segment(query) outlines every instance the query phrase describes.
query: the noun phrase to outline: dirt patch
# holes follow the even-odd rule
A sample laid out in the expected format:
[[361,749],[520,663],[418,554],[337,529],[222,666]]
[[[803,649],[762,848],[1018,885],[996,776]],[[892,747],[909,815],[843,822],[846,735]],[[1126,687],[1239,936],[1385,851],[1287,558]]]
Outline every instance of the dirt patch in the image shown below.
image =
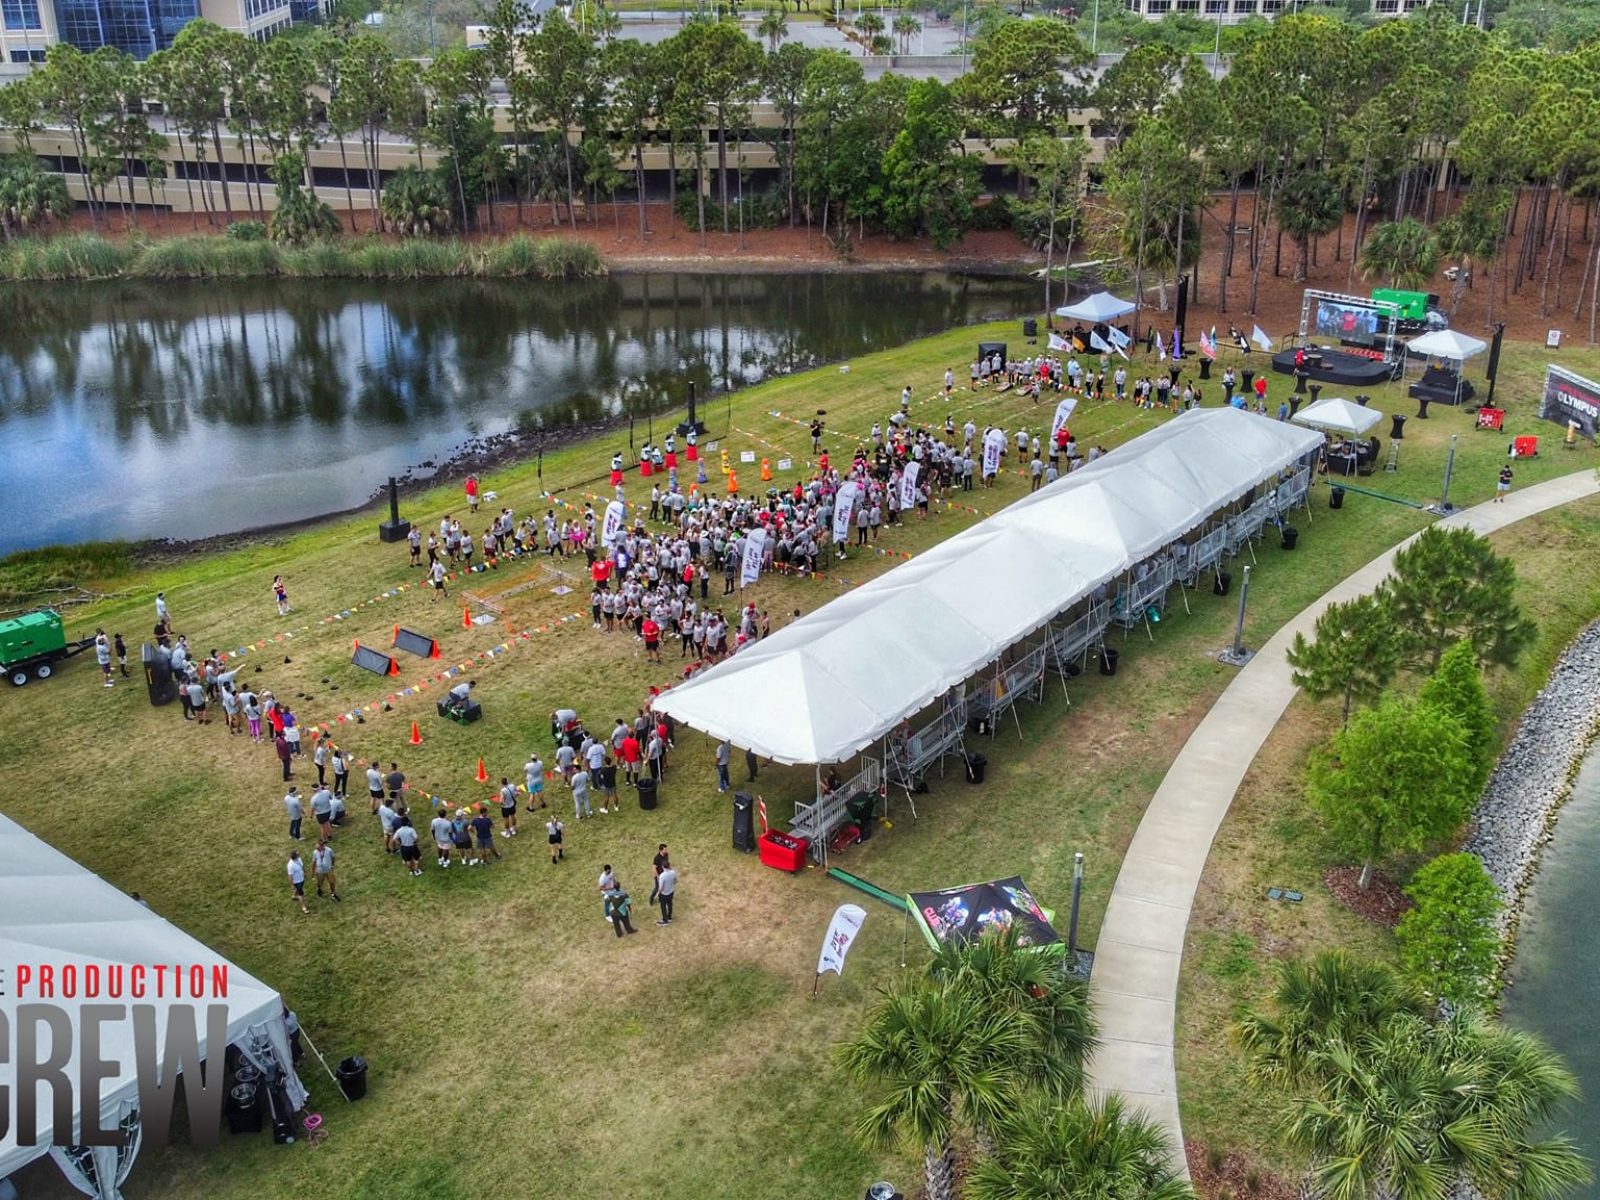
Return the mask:
[[1342,867],[1329,870],[1323,875],[1323,881],[1340,905],[1366,920],[1391,930],[1412,906],[1412,902],[1394,880],[1379,872],[1374,872],[1368,888],[1362,890],[1358,885],[1361,872],[1359,867]]
[[1221,1150],[1195,1138],[1185,1142],[1185,1152],[1193,1184],[1198,1194],[1206,1200],[1293,1200],[1297,1195],[1296,1185],[1288,1178],[1263,1168],[1244,1152]]

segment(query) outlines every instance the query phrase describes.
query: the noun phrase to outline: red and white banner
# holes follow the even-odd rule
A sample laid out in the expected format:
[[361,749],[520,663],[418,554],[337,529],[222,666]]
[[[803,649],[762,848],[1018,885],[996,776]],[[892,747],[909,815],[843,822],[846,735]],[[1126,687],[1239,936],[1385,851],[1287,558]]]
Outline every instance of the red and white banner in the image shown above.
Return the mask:
[[860,906],[845,903],[839,907],[834,914],[822,947],[817,968],[817,976],[829,971],[842,976],[846,956],[866,917],[866,913]]
[[910,462],[906,466],[902,475],[900,489],[900,509],[907,511],[915,510],[917,502],[917,484],[920,473],[920,463]]
[[741,589],[756,582],[760,574],[767,538],[767,531],[758,528],[751,531],[747,537],[742,558],[740,583]]
[[602,544],[607,547],[613,545],[622,531],[626,518],[626,508],[622,501],[614,500],[607,505],[602,528]]

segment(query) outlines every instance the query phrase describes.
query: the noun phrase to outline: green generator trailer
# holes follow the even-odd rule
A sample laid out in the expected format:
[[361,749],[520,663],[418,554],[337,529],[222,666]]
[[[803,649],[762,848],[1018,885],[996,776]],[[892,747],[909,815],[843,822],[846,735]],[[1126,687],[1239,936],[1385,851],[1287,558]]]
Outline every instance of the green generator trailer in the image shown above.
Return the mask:
[[51,609],[41,609],[12,619],[0,620],[0,667],[14,686],[24,686],[30,677],[44,679],[53,674],[54,664],[93,646],[94,637],[68,641],[60,614]]

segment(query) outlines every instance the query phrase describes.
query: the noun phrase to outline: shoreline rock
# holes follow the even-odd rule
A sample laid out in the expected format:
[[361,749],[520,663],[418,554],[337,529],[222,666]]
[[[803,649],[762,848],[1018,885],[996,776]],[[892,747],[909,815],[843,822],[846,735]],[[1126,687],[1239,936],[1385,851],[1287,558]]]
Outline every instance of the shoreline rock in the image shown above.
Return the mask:
[[1479,857],[1502,894],[1504,906],[1499,918],[1503,965],[1511,960],[1525,897],[1537,873],[1542,847],[1551,839],[1558,814],[1570,794],[1576,774],[1600,730],[1600,623],[1599,619],[1583,629],[1560,655],[1545,686],[1534,696],[1492,774],[1474,812],[1474,827],[1462,849]]

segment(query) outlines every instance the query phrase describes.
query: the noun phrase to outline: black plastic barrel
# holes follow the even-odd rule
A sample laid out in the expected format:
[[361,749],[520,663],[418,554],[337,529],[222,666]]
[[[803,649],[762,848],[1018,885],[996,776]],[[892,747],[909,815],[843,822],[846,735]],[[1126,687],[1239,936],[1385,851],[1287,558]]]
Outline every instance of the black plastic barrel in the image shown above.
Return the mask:
[[984,782],[987,764],[987,756],[980,754],[974,754],[966,756],[966,773],[969,784],[976,785]]
[[1099,661],[1099,673],[1103,676],[1113,676],[1117,673],[1120,651],[1114,648],[1103,646],[1100,652]]
[[1036,318],[1031,317],[1023,318],[1022,325],[1023,336],[1030,339],[1037,337],[1038,328]]
[[362,1056],[352,1056],[341,1060],[335,1073],[341,1089],[348,1100],[355,1101],[364,1097],[367,1091],[367,1061]]
[[1213,589],[1214,596],[1225,596],[1229,594],[1233,577],[1230,571],[1223,570],[1216,573]]
[[1336,510],[1342,508],[1345,496],[1345,489],[1340,486],[1333,486],[1330,491],[1330,496],[1329,507]]
[[1281,545],[1283,550],[1292,550],[1296,547],[1298,536],[1298,529],[1293,526],[1286,525],[1282,527],[1281,536]]
[[259,1133],[262,1128],[262,1117],[258,1084],[252,1081],[238,1083],[230,1090],[226,1113],[230,1134],[254,1133]]
[[654,810],[657,806],[657,797],[658,781],[648,776],[643,776],[638,780],[637,788],[639,803],[642,810]]

